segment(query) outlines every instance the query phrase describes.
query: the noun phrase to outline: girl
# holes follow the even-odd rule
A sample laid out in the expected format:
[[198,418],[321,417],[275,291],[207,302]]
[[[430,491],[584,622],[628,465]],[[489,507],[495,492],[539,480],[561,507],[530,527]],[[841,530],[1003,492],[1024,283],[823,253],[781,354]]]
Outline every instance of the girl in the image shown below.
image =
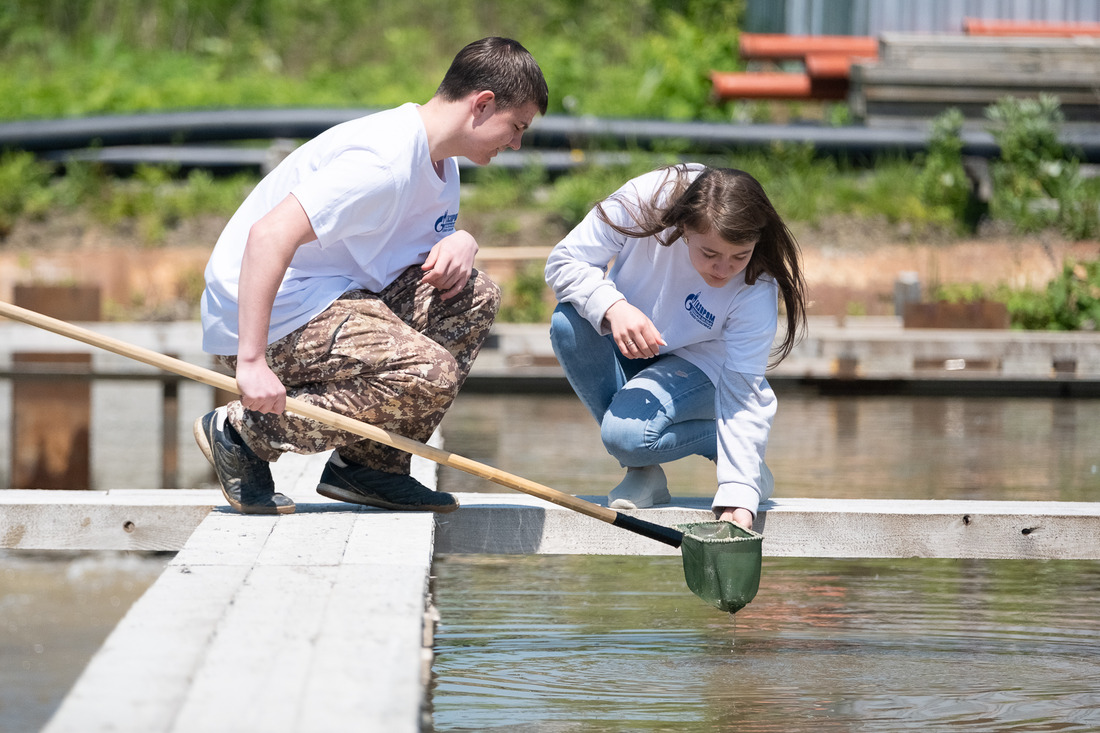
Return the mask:
[[[764,375],[773,354],[777,363],[789,354],[805,325],[805,295],[798,245],[754,177],[742,171],[687,164],[653,171],[632,180],[602,202],[550,253],[545,275],[559,302],[551,321],[551,342],[570,384],[599,423],[605,449],[627,469],[625,479],[608,494],[611,508],[642,508],[671,501],[661,464],[694,454],[716,461],[718,489],[711,505],[717,517],[750,528],[761,500],[770,497],[774,481],[763,459],[777,401]],[[778,297],[782,297],[787,324],[781,342],[773,350],[778,318]]]

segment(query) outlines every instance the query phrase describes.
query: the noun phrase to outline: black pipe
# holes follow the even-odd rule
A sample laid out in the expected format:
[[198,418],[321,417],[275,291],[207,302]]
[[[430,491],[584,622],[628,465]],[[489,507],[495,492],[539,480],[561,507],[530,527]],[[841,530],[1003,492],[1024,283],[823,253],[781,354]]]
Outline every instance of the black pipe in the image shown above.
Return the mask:
[[304,109],[210,110],[85,117],[48,120],[25,120],[0,124],[0,149],[5,148],[33,151],[54,151],[95,146],[163,145],[167,144],[283,138],[310,138],[334,125],[377,111],[370,109]]
[[[738,149],[755,148],[778,142],[811,144],[818,153],[867,159],[889,151],[909,155],[924,151],[929,141],[926,128],[845,126],[835,127],[813,124],[751,124],[619,119],[553,115],[536,119],[525,139],[525,148],[557,150],[604,148],[619,150],[626,148],[648,149],[670,140],[682,140],[693,153],[723,153]],[[47,153],[54,158],[63,158],[62,150],[124,146],[170,145],[282,138],[303,139],[312,137],[333,125],[376,111],[371,109],[265,109],[257,110],[215,110],[90,117],[53,120],[26,120],[0,124],[0,149],[16,149]],[[1085,162],[1100,162],[1100,128],[1075,127],[1062,130],[1061,141]],[[982,130],[963,130],[964,155],[995,157],[999,151],[990,133]]]

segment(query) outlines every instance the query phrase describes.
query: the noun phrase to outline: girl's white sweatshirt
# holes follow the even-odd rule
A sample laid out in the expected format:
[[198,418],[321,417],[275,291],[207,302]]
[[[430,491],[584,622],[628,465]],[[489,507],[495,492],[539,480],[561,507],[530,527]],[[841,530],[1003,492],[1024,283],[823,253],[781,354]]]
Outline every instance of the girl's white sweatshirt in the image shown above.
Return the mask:
[[[546,265],[546,279],[559,301],[571,303],[600,333],[609,333],[602,320],[610,305],[622,299],[646,313],[667,343],[660,352],[678,355],[701,369],[715,385],[718,444],[717,471],[718,487],[712,507],[743,507],[756,514],[760,501],[772,495],[772,477],[763,461],[777,400],[764,377],[778,322],[778,288],[771,276],[760,276],[752,286],[746,284],[742,273],[720,288],[709,287],[690,262],[686,246],[681,239],[666,248],[655,237],[631,238],[619,233],[602,221],[594,210],[552,250]],[[626,183],[603,207],[614,223],[629,228],[637,225],[634,216],[640,202],[648,202],[658,190],[670,186],[675,173],[664,170],[647,173]],[[697,175],[703,166],[691,166],[691,175]]]

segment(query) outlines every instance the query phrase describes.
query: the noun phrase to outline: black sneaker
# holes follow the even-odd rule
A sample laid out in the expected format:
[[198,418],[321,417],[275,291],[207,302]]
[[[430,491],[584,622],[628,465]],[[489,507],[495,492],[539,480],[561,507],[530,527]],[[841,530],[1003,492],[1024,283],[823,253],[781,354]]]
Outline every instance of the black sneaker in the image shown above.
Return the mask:
[[195,438],[200,448],[215,470],[225,498],[232,507],[243,514],[288,514],[295,512],[295,504],[289,497],[276,492],[269,463],[261,459],[244,443],[239,434],[226,420],[226,407],[221,407],[195,420],[194,429]]
[[337,500],[398,511],[431,511],[439,513],[447,513],[455,510],[460,506],[454,496],[448,493],[434,491],[426,487],[409,475],[389,473],[346,461],[334,452],[325,467],[317,491],[320,495]]

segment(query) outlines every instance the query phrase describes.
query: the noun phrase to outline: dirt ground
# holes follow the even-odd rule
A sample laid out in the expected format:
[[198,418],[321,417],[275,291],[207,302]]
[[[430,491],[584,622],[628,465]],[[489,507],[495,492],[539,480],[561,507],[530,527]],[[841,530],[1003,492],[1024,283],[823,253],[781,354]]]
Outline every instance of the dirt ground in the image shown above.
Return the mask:
[[[882,222],[836,220],[809,227],[792,227],[802,249],[812,315],[891,315],[894,311],[894,287],[900,273],[916,273],[924,294],[934,285],[951,283],[1043,287],[1068,261],[1100,257],[1100,241],[1070,242],[1052,234],[1024,237],[988,230],[966,240],[936,235],[920,237]],[[104,318],[114,320],[167,320],[195,318],[206,259],[225,221],[216,217],[183,222],[156,246],[138,246],[135,233],[124,228],[109,230],[74,216],[19,223],[0,244],[0,298],[11,301],[15,285],[95,284],[101,288]],[[523,267],[540,261],[565,231],[560,225],[539,217],[512,217],[509,227],[490,219],[471,219],[463,223],[483,246],[478,264],[502,284]]]

